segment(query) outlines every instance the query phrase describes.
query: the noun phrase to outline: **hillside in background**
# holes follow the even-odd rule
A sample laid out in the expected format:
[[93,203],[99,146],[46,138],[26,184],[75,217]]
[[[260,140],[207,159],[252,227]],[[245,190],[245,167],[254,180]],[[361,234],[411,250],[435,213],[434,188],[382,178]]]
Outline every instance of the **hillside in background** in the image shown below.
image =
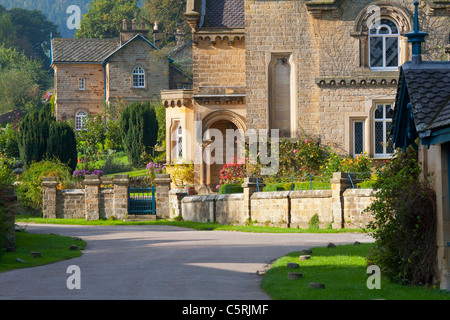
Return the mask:
[[89,8],[89,6],[92,0],[0,0],[0,4],[7,9],[16,8],[21,8],[29,10],[40,10],[46,15],[47,19],[58,25],[61,37],[68,38],[73,38],[76,32],[76,29],[70,30],[67,26],[67,19],[72,15],[67,13],[66,12],[68,7],[72,5],[76,5],[80,7],[82,15],[86,14]]

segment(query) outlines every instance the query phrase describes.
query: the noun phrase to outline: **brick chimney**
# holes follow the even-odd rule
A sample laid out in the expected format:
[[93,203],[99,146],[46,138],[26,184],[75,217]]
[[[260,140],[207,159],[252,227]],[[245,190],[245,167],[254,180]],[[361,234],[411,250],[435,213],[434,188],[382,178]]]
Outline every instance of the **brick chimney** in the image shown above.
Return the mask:
[[146,30],[145,23],[143,22],[142,21],[140,29],[137,29],[137,25],[135,19],[132,20],[132,26],[131,31],[128,27],[127,20],[123,18],[123,23],[121,32],[120,33],[120,44],[121,46],[130,40],[134,37],[139,34],[148,40],[149,30]]

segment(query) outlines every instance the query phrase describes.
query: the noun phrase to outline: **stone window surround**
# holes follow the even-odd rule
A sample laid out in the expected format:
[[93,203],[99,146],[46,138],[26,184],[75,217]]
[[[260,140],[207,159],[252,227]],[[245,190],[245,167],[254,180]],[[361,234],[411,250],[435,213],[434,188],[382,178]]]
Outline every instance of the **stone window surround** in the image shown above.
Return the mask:
[[[75,127],[76,132],[77,131],[80,131],[85,128],[82,122],[81,123],[81,127],[78,126],[78,118],[82,117],[81,118],[81,121],[86,118],[89,113],[87,110],[83,109],[77,109],[74,115]],[[81,116],[81,113],[84,113],[84,116]]]
[[364,151],[372,158],[380,160],[391,158],[389,157],[375,157],[374,134],[374,111],[377,105],[382,104],[387,104],[391,103],[394,106],[395,96],[379,96],[375,97],[369,98],[365,101],[365,112],[349,112],[344,114],[345,120],[344,127],[345,137],[345,144],[344,148],[349,154],[353,155],[353,123],[356,121],[364,121]]
[[[410,51],[407,39],[404,35],[408,32],[412,30],[412,15],[408,10],[383,2],[379,2],[364,8],[356,19],[354,29],[351,33],[351,36],[357,38],[359,41],[360,55],[359,53],[360,58],[359,67],[365,71],[370,71],[369,53],[369,35],[368,24],[371,18],[374,14],[373,7],[376,6],[379,10],[379,19],[388,19],[394,21],[397,25],[399,29],[399,65],[401,65],[406,61],[407,61],[410,54]],[[376,71],[374,68],[372,71]]]
[[86,87],[86,82],[85,78],[81,77],[79,78],[78,79],[78,91],[85,91]]

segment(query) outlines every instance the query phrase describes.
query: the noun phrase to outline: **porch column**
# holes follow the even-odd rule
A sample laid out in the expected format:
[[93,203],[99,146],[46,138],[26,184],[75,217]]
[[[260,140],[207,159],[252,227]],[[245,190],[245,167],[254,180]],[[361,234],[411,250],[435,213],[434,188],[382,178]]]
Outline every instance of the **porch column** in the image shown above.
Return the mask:
[[[332,212],[333,218],[332,229],[339,229],[344,228],[344,199],[343,195],[344,191],[350,187],[350,183],[348,179],[348,173],[338,172],[333,174],[333,178],[330,180],[332,193]],[[352,175],[353,180],[356,181],[354,175]]]

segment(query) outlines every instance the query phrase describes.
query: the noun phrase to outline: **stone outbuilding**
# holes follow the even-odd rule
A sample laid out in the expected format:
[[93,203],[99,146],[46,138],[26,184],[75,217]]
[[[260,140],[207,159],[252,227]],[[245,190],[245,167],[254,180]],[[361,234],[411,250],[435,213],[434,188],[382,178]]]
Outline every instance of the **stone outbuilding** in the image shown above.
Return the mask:
[[134,20],[130,30],[124,20],[120,37],[116,39],[66,39],[58,38],[52,39],[52,66],[55,76],[55,114],[57,121],[74,120],[76,129],[81,130],[83,126],[83,118],[90,114],[102,114],[105,104],[115,103],[120,100],[129,103],[134,101],[151,100],[159,103],[161,90],[190,87],[192,83],[192,78],[176,65],[172,59],[163,54],[161,50],[154,45],[155,39],[151,43],[149,36],[150,31],[146,29],[144,24],[138,30]]

